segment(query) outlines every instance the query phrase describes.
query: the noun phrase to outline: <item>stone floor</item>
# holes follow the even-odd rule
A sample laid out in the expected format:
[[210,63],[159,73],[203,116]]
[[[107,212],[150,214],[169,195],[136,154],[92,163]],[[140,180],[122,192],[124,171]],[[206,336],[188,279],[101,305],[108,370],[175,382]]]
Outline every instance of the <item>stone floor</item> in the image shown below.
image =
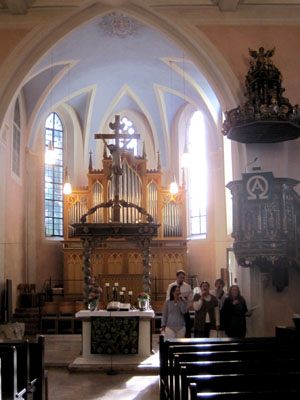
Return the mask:
[[[147,370],[139,369],[133,370],[127,369],[121,370],[115,375],[108,375],[111,369],[99,371],[91,370],[90,372],[82,371],[71,372],[67,367],[80,355],[81,347],[81,335],[45,335],[45,364],[48,371],[48,386],[49,400],[109,400],[118,398],[120,400],[131,400],[136,399],[151,400],[159,399],[159,381],[158,370],[159,366],[158,351],[158,335],[153,335],[153,347],[154,353],[147,362],[152,364],[152,368]],[[112,370],[114,370],[113,358],[112,360]]]

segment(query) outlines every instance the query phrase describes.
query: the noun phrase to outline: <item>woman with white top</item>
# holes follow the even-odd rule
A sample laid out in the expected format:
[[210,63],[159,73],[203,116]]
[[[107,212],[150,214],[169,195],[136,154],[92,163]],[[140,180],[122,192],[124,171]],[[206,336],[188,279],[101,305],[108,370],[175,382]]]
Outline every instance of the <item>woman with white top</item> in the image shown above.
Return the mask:
[[188,304],[187,300],[182,296],[180,290],[180,286],[174,285],[170,291],[170,299],[166,300],[164,304],[162,316],[162,323],[161,332],[165,334],[165,339],[177,338],[181,338],[185,337],[185,331],[186,331],[184,314],[187,312]]

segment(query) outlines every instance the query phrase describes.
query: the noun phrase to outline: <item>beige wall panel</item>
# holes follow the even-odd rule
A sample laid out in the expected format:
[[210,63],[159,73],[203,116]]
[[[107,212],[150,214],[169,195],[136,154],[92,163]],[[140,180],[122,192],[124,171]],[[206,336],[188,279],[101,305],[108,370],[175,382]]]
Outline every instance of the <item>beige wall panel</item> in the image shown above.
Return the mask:
[[103,255],[98,252],[92,254],[91,259],[92,272],[92,276],[96,276],[101,275],[105,273],[104,268],[104,262]]
[[108,273],[111,274],[122,274],[124,273],[123,262],[123,254],[119,253],[113,253],[109,255],[108,260]]
[[129,253],[128,258],[128,273],[131,274],[142,274],[143,270],[142,257],[142,255],[136,252],[134,253]]

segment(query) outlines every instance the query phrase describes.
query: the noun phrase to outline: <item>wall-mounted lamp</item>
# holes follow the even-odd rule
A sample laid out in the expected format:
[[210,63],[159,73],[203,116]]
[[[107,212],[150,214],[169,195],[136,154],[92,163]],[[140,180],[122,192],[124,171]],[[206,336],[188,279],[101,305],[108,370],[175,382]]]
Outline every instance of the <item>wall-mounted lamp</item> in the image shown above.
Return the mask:
[[65,171],[64,182],[63,193],[66,195],[68,195],[72,193],[72,189],[68,173],[68,169],[66,166]]

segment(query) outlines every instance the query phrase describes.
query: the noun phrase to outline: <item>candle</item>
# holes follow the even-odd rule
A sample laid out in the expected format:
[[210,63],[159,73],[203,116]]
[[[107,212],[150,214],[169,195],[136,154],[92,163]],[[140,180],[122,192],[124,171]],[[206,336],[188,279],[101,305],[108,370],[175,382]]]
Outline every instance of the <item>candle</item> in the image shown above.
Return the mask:
[[105,283],[106,288],[107,287],[110,287],[110,283]]
[[130,291],[129,290],[128,295],[132,296],[134,294],[132,293],[134,292]]
[[122,287],[122,291],[125,292],[126,291],[126,287]]
[[119,284],[118,283],[114,283],[114,286],[117,287],[118,287]]
[[123,290],[122,292],[121,290],[119,294],[122,296],[124,294]]

